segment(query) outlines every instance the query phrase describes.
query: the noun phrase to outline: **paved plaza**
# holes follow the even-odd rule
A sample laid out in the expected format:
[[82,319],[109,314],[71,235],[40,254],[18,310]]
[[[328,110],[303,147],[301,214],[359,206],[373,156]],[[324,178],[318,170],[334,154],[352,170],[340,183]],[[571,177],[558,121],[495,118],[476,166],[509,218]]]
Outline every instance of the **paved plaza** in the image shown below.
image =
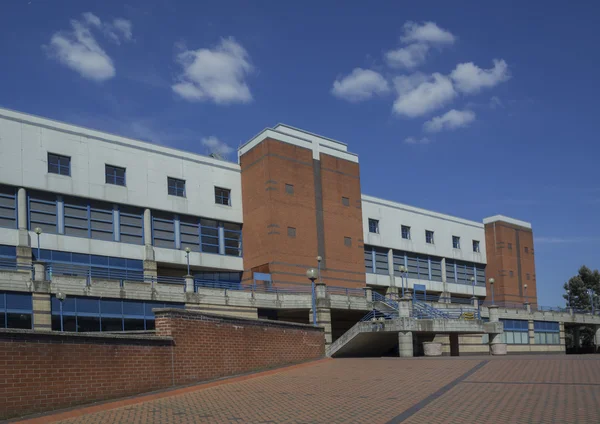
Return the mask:
[[94,424],[99,423],[358,423],[590,423],[600,423],[600,355],[574,356],[529,356],[450,358],[421,358],[333,359],[202,385],[83,408],[38,418],[29,422],[49,422]]

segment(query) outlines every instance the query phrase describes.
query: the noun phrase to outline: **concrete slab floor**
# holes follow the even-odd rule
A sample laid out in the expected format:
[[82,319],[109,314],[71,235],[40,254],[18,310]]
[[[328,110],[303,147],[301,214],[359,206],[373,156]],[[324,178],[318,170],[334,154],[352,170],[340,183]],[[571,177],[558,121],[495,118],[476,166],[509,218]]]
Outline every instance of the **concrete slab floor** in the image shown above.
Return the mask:
[[37,418],[36,422],[86,423],[371,423],[598,423],[600,407],[600,355],[538,356],[414,358],[410,359],[390,358],[332,359],[221,382],[195,386],[181,390],[129,399],[133,402],[113,402]]

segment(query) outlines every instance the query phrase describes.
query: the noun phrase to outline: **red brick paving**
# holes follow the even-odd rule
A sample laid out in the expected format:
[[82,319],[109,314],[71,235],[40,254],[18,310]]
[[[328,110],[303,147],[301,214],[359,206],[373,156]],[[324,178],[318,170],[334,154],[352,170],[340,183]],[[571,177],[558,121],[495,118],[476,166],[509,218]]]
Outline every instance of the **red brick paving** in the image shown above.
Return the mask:
[[[109,403],[95,408],[102,410],[58,422],[65,423],[294,423],[385,423],[389,422],[416,423],[598,423],[600,407],[600,356],[529,356],[497,358],[422,358],[336,359],[259,375],[241,380],[237,379],[217,385],[203,385],[163,394],[158,398],[152,396],[132,399],[131,404]],[[40,422],[50,422],[63,416],[45,416]]]

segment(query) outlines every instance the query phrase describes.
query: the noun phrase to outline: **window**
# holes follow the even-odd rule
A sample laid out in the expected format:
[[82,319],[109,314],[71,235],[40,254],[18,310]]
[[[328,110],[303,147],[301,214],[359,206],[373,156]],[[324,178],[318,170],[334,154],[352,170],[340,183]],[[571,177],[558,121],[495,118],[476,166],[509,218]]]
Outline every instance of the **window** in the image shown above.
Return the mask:
[[534,330],[535,344],[560,344],[560,328],[558,322],[554,322],[534,321]]
[[509,272],[509,276],[512,277],[513,277],[514,274],[512,270],[510,271]]
[[152,227],[153,245],[157,247],[170,248],[176,248],[175,223],[174,216],[175,215],[156,211],[153,211],[152,216]]
[[67,176],[70,176],[70,162],[71,158],[67,156],[64,156],[51,153],[48,153],[48,172],[51,173]]
[[349,203],[349,198],[347,197],[342,197],[342,204],[345,206],[349,206],[350,202]]
[[111,184],[115,185],[124,186],[126,185],[125,177],[126,173],[126,168],[117,167],[112,165],[105,164],[105,181],[107,184]]
[[170,195],[182,197],[186,197],[185,186],[185,181],[179,179],[168,177],[168,194]]
[[502,339],[503,343],[512,344],[529,344],[528,324],[528,320],[522,320],[500,319],[504,326],[504,332],[502,335]]
[[389,274],[388,253],[387,249],[384,249],[371,246],[365,246],[364,249],[365,264],[365,268],[367,273],[374,273],[386,275]]
[[452,244],[454,249],[460,249],[460,237],[456,236],[452,236]]
[[434,232],[429,230],[425,230],[426,242],[426,243],[430,244],[434,244]]
[[9,328],[32,329],[32,297],[31,293],[0,292],[0,328]]
[[530,275],[528,272],[526,275],[526,280],[530,280]]
[[285,184],[285,191],[286,193],[291,195],[294,194],[294,185],[290,184]]
[[370,217],[368,221],[369,227],[369,232],[372,233],[379,233],[379,221],[374,219],[370,219]]
[[222,188],[218,187],[215,187],[215,203],[227,206],[231,206],[231,199],[230,194],[231,190],[229,189]]
[[410,240],[411,238],[411,227],[403,225],[401,227],[401,234],[403,239]]
[[476,240],[473,240],[473,252],[478,253],[480,253],[480,242]]
[[507,245],[509,250],[512,250],[512,243],[508,243],[508,245]]
[[352,245],[352,241],[351,237],[344,237],[344,245],[350,247]]
[[0,227],[13,228],[17,228],[17,206],[16,189],[12,187],[4,186],[0,185]]
[[55,234],[58,232],[57,228],[58,224],[56,195],[47,193],[37,192],[31,192],[28,197],[29,226],[30,230],[40,227],[44,233],[50,233]]
[[528,247],[524,247],[524,252],[525,254],[529,253],[529,248]]
[[296,228],[292,227],[288,227],[287,230],[288,236],[294,238],[296,237]]
[[51,299],[52,330],[58,331],[62,330],[72,332],[87,332],[150,330],[154,330],[154,316],[153,309],[160,308],[184,308],[183,304],[176,303],[124,300],[69,296],[62,303],[62,314],[60,302],[54,295]]

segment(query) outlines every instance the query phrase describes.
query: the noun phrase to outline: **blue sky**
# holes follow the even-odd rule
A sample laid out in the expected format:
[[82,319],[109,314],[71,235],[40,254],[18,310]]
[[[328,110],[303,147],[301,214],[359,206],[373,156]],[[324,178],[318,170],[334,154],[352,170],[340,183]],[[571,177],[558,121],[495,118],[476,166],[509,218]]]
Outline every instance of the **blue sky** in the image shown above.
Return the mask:
[[233,149],[266,127],[282,122],[346,142],[360,157],[364,193],[479,221],[486,216],[501,214],[532,222],[534,230],[539,303],[546,305],[562,304],[561,285],[583,264],[598,269],[600,194],[597,133],[600,63],[596,20],[600,7],[593,2],[573,4],[562,2],[315,2],[244,2],[134,1],[13,1],[4,3],[0,17],[0,106],[202,153],[217,149],[235,160]]

